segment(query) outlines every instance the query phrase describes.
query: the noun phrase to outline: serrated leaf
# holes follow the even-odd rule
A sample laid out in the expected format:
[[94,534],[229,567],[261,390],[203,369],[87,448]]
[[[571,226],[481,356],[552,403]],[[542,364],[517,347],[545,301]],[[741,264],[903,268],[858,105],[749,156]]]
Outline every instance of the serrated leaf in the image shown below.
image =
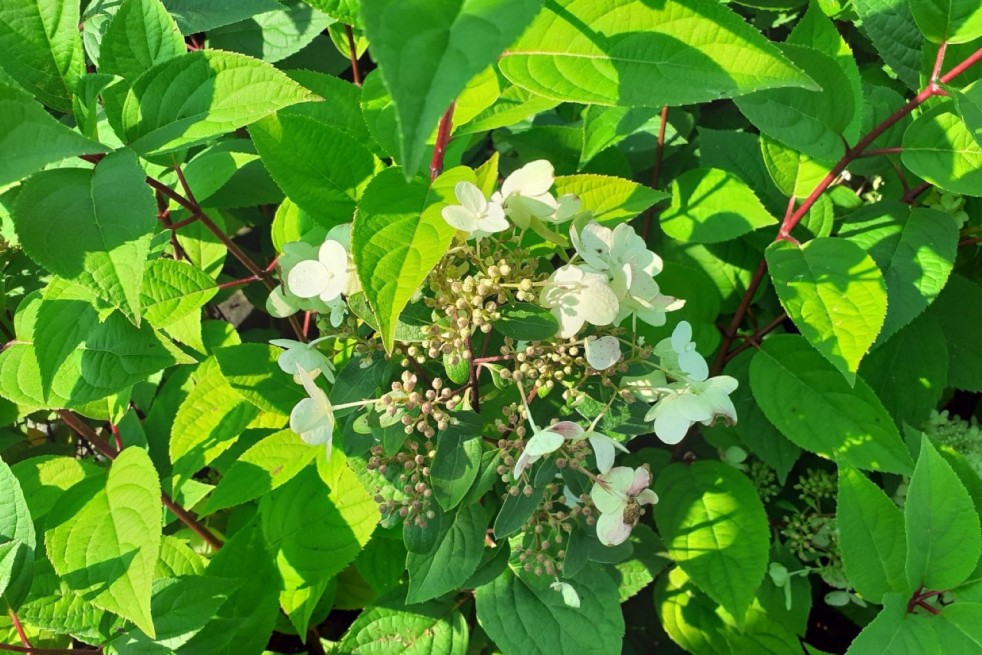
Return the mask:
[[0,151],[4,151],[4,157],[0,158],[0,189],[17,181],[46,166],[74,156],[104,152],[105,147],[84,137],[59,123],[26,93],[0,82]]
[[950,94],[954,97],[957,109],[970,133],[975,137],[977,143],[982,144],[982,83],[976,81],[960,90],[950,90]]
[[527,495],[522,491],[523,487],[515,486],[517,492],[514,496],[510,493],[506,495],[498,514],[493,525],[494,538],[500,539],[513,535],[521,529],[539,506],[544,495],[544,486],[532,487],[531,494]]
[[433,599],[461,587],[476,570],[483,554],[488,515],[480,504],[462,505],[449,521],[445,518],[435,549],[427,553],[409,553],[405,562],[409,575],[409,586],[406,600],[407,604],[415,604]]
[[844,565],[849,581],[864,598],[875,603],[881,603],[884,595],[892,591],[903,593],[908,591],[904,566],[906,552],[903,511],[878,487],[857,470],[848,466],[839,466],[836,520]]
[[660,220],[662,228],[668,236],[684,242],[709,243],[731,240],[756,229],[777,223],[776,219],[767,211],[752,190],[735,175],[719,169],[692,169],[677,177],[672,184],[672,203],[661,215]]
[[29,594],[33,574],[36,543],[35,527],[20,482],[8,465],[0,459],[0,599],[15,611]]
[[982,35],[982,7],[974,0],[910,0],[909,7],[914,20],[926,38],[935,43],[949,43],[953,44],[970,42]]
[[776,185],[785,196],[794,195],[798,198],[805,198],[812,192],[831,169],[834,163],[821,162],[795,150],[763,134],[760,138],[760,148],[767,171]]
[[863,630],[847,651],[847,655],[877,655],[884,652],[884,645],[888,645],[891,655],[921,655],[925,653],[966,653],[978,651],[982,646],[982,635],[979,630],[982,607],[979,603],[960,603],[944,606],[936,616],[907,611],[908,599],[899,594],[889,594],[884,599],[884,608]]
[[509,126],[522,121],[534,115],[555,107],[560,101],[533,94],[526,90],[517,86],[510,86],[503,91],[493,105],[483,111],[466,123],[455,126],[454,134],[460,136]]
[[982,319],[982,288],[976,283],[956,273],[952,275],[945,289],[928,311],[940,324],[945,336],[948,349],[948,385],[955,388],[973,391],[982,391],[982,341],[978,337],[978,331],[976,327]]
[[445,510],[451,510],[459,504],[473,484],[480,471],[481,456],[483,451],[481,438],[483,423],[482,418],[472,412],[455,412],[455,422],[438,434],[439,446],[430,467],[433,496]]
[[430,186],[418,178],[407,182],[399,168],[395,167],[379,172],[365,191],[352,229],[351,246],[358,275],[370,305],[379,321],[382,339],[387,351],[392,350],[398,318],[419,286],[448,249],[456,231],[441,217],[439,204],[452,195],[452,187],[461,176],[453,170],[446,172]]
[[804,449],[860,469],[909,474],[914,466],[895,425],[887,412],[870,388],[862,379],[857,379],[851,387],[832,366],[800,336],[779,335],[765,341],[751,363],[750,380],[755,396],[766,417],[790,440]]
[[607,107],[591,105],[583,113],[583,147],[580,157],[581,166],[587,163],[604,150],[616,145],[631,135],[660,122],[661,111],[657,108],[643,107]]
[[299,0],[289,0],[279,9],[253,15],[248,19],[208,31],[209,46],[219,49],[235,51],[270,62],[278,62],[300,51],[311,43],[317,35],[326,30],[335,20],[329,16],[314,9]]
[[185,262],[160,258],[149,262],[141,291],[141,300],[146,320],[157,328],[167,327],[196,312],[216,294],[218,290],[213,280],[205,273],[196,267]]
[[621,652],[624,629],[624,620],[619,607],[616,584],[604,570],[596,566],[590,566],[565,581],[573,586],[580,599],[580,608],[571,608],[565,604],[561,594],[549,588],[549,577],[524,577],[508,569],[494,580],[475,591],[477,618],[481,626],[504,653],[528,655],[548,655],[556,653],[593,653],[599,655],[615,655]]
[[907,0],[854,0],[854,8],[861,18],[863,27],[882,58],[897,74],[900,79],[911,89],[920,89],[920,73],[923,39],[915,23]]
[[18,83],[47,105],[61,111],[71,111],[73,91],[78,79],[85,73],[85,59],[79,31],[80,20],[79,3],[69,0],[21,0],[3,3],[0,7],[0,68]]
[[45,171],[33,176],[24,184],[15,204],[13,213],[16,230],[25,252],[34,260],[57,275],[84,285],[118,308],[139,326],[141,314],[139,295],[156,218],[156,205],[151,191],[145,183],[145,174],[133,152],[128,150],[120,150],[106,156],[92,171],[81,169],[65,169]]
[[121,138],[141,155],[156,155],[176,151],[248,125],[287,106],[300,102],[316,99],[314,95],[269,64],[240,54],[210,50],[199,50],[179,56],[153,66],[136,81],[127,93],[120,109]]
[[153,637],[155,633],[150,611],[151,586],[161,538],[160,484],[156,471],[146,451],[134,446],[123,450],[113,462],[106,479],[90,478],[75,486],[73,493],[64,495],[50,512],[45,540],[48,554],[55,569],[68,586],[96,605],[132,621],[147,635]]
[[99,71],[120,76],[132,82],[155,65],[186,53],[187,49],[184,39],[176,24],[160,0],[124,0],[106,29],[100,46]]
[[360,28],[361,27],[360,4],[360,0],[303,0],[308,4],[322,11],[340,22]]
[[66,456],[42,455],[17,462],[10,468],[19,481],[32,519],[36,525],[43,526],[43,520],[61,495],[75,484],[87,478],[102,473],[102,468],[88,461]]
[[[565,0],[546,6],[522,37],[505,52],[498,64],[501,71],[510,81],[540,95],[558,100],[604,105],[657,107],[690,104],[738,96],[758,90],[788,86],[814,88],[815,84],[737,14],[712,0],[673,0],[655,5],[641,0],[624,0],[611,7],[588,0]],[[589,26],[589,34],[583,33],[583,26]]]
[[245,343],[216,349],[214,354],[222,374],[232,389],[259,409],[285,417],[289,416],[294,406],[305,397],[302,387],[294,383],[291,376],[284,374],[276,362],[283,350],[266,344]]
[[950,466],[937,452],[929,439],[922,437],[920,453],[907,492],[907,500],[904,507],[907,541],[906,571],[910,589],[946,590],[952,588],[963,582],[976,567],[982,554],[982,530],[979,518],[971,497]]
[[281,5],[275,0],[163,0],[163,4],[176,21],[184,34],[206,32],[219,27],[246,19],[255,15],[280,9]]
[[304,468],[321,450],[307,445],[291,430],[286,429],[269,435],[252,446],[234,461],[210,496],[201,513],[206,514],[244,503],[264,495],[278,488],[290,480]]
[[[477,3],[460,0],[361,0],[361,11],[366,35],[372,43],[372,53],[395,103],[400,129],[399,161],[408,179],[415,174],[421,163],[426,141],[436,127],[440,117],[473,77],[497,60],[503,49],[518,37],[542,6],[542,0],[487,0]],[[405,66],[408,57],[416,63],[412,66]]]
[[67,584],[55,571],[49,559],[39,558],[34,561],[34,569],[30,595],[18,609],[17,614],[23,623],[33,628],[61,633],[68,633],[96,641],[102,640],[104,636],[100,633],[99,628],[109,623],[114,617],[69,588]]
[[885,320],[887,309],[887,289],[883,276],[873,260],[860,246],[844,239],[822,237],[799,246],[783,241],[774,242],[765,253],[770,274],[782,305],[801,332],[815,348],[837,368],[850,383],[854,380],[860,361],[875,341]]
[[917,175],[944,190],[954,193],[972,196],[982,196],[982,146],[958,114],[953,99],[940,103],[919,115],[904,133],[902,159],[904,165]]
[[738,624],[743,624],[744,617],[765,574],[769,557],[769,531],[766,514],[752,483],[737,470],[722,462],[702,461],[691,465],[675,464],[663,470],[656,479],[655,490],[663,501],[654,506],[655,520],[670,555],[701,589],[733,615]]
[[575,175],[557,177],[555,181],[557,194],[574,194],[580,197],[583,207],[593,212],[595,220],[599,222],[620,222],[637,216],[661,200],[668,198],[668,194],[623,178],[592,174],[579,174]]

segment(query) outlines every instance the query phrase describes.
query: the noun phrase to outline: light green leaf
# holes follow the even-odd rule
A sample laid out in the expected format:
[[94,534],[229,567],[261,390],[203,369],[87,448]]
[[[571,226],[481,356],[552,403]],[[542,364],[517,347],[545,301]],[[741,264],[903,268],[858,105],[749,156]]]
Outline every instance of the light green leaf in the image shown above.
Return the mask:
[[829,55],[805,46],[786,44],[781,47],[785,55],[818,83],[822,90],[802,88],[784,88],[761,91],[739,98],[735,102],[742,113],[763,133],[818,160],[836,160],[844,154],[847,129],[860,112],[855,96],[839,93],[830,93],[830,89],[851,89],[850,80],[836,61]]
[[29,594],[33,575],[36,543],[35,527],[20,482],[8,465],[0,459],[0,600],[16,610]]
[[619,607],[616,585],[606,571],[596,566],[588,566],[574,577],[564,580],[574,587],[580,599],[580,608],[567,607],[560,593],[549,588],[550,579],[546,577],[523,576],[508,569],[491,582],[478,588],[475,593],[478,622],[505,655],[553,655],[557,653],[589,653],[599,655],[615,655],[621,653],[624,630],[624,620]]
[[904,165],[917,175],[936,186],[954,193],[972,196],[982,196],[982,146],[955,110],[954,101],[950,100],[938,104],[920,115],[908,128],[904,134],[902,160]]
[[163,0],[163,4],[174,18],[184,34],[191,34],[210,31],[216,28],[250,18],[250,17],[283,8],[276,0]]
[[158,476],[145,450],[132,447],[124,449],[111,465],[107,479],[90,478],[75,486],[73,492],[61,497],[49,514],[46,536],[47,552],[56,571],[69,586],[93,604],[134,622],[146,635],[153,637],[155,633],[150,611],[151,586],[161,538],[160,486]]
[[61,111],[72,111],[72,94],[78,79],[85,73],[85,59],[79,30],[80,20],[79,3],[72,0],[16,0],[4,2],[0,7],[0,68],[46,105]]
[[906,556],[903,515],[901,509],[859,471],[849,466],[839,466],[836,521],[843,561],[849,581],[864,598],[875,603],[882,603],[884,595],[892,591],[903,593],[908,592],[904,564]]
[[51,631],[63,634],[68,633],[94,641],[101,641],[104,637],[97,628],[104,622],[114,620],[112,616],[71,589],[62,577],[58,575],[47,558],[37,558],[35,562],[30,595],[16,612],[23,623],[35,629]]
[[587,163],[605,149],[616,145],[629,136],[647,128],[658,128],[661,112],[658,108],[644,107],[605,107],[597,105],[591,105],[586,108],[583,115],[583,147],[580,157],[581,166]]
[[976,0],[909,0],[910,11],[917,25],[926,38],[935,43],[949,43],[953,44],[970,42],[982,35],[982,8]]
[[264,495],[278,488],[290,480],[306,466],[321,450],[304,443],[292,430],[286,429],[267,436],[252,446],[234,461],[210,496],[201,513],[206,514],[244,503]]
[[517,86],[510,86],[504,90],[492,106],[483,111],[466,123],[461,122],[459,126],[455,126],[454,134],[460,136],[509,126],[519,123],[532,116],[555,107],[559,101],[533,94],[526,90]]
[[[477,3],[460,0],[361,0],[361,10],[366,35],[372,44],[372,53],[395,103],[400,129],[400,162],[407,178],[411,178],[420,166],[426,141],[436,127],[440,117],[473,77],[497,60],[502,51],[519,36],[541,7],[543,0],[486,0]],[[411,67],[404,64],[409,58],[415,63]]]
[[760,90],[789,86],[815,88],[815,84],[737,14],[713,0],[669,0],[658,4],[636,0],[622,0],[613,6],[589,0],[566,0],[548,4],[521,38],[506,51],[499,62],[500,71],[514,83],[540,95],[558,100],[604,105],[655,107],[685,105],[738,96]]
[[971,134],[975,137],[977,143],[982,145],[982,82],[976,81],[960,90],[950,89],[950,93],[954,97],[958,111]]
[[276,362],[283,350],[265,344],[246,343],[215,349],[215,355],[222,374],[234,390],[259,409],[285,417],[289,416],[294,406],[305,397],[302,387],[294,383],[291,376],[284,374]]
[[719,169],[692,169],[677,177],[672,184],[672,204],[660,216],[661,225],[666,235],[684,242],[711,243],[731,240],[759,228],[776,224],[777,220],[767,211],[752,190],[737,176]]
[[300,207],[311,214],[319,223],[329,226],[349,221],[354,212],[356,200],[360,198],[372,178],[381,169],[381,163],[361,141],[340,126],[320,120],[315,107],[309,110],[305,108],[277,113],[251,126],[250,131],[258,152],[273,178],[283,191]]
[[11,469],[19,481],[32,519],[38,527],[43,526],[43,520],[56,502],[66,490],[84,479],[102,473],[102,468],[88,461],[66,456],[41,455],[23,460],[13,465]]
[[854,381],[859,362],[877,338],[887,313],[887,289],[883,276],[872,258],[858,245],[843,239],[825,237],[813,239],[800,247],[783,241],[774,242],[766,251],[767,265],[781,303],[801,332],[815,348],[837,368],[850,383]]
[[767,171],[776,185],[785,196],[795,195],[796,198],[805,198],[812,192],[831,169],[834,163],[816,161],[807,155],[800,153],[778,141],[763,134],[760,138],[760,148]]
[[656,479],[655,490],[663,501],[654,506],[655,520],[669,554],[703,591],[733,615],[738,624],[742,625],[747,611],[764,576],[769,558],[769,531],[766,514],[753,484],[737,470],[723,462],[701,461],[691,465],[676,463],[663,470]]
[[621,222],[639,215],[659,201],[667,198],[668,194],[623,178],[592,174],[573,175],[556,177],[555,184],[557,194],[574,194],[580,197],[583,207],[593,212],[595,220],[599,222]]
[[466,619],[457,608],[453,598],[449,596],[410,606],[405,603],[405,587],[398,587],[378,599],[374,605],[361,613],[347,631],[341,641],[340,651],[354,655],[464,655],[467,651],[469,631]]
[[929,439],[922,437],[920,453],[908,489],[904,512],[906,525],[907,545],[906,571],[910,589],[944,590],[953,588],[968,578],[977,565],[982,554],[982,530],[978,514],[971,497],[951,467],[937,452]]
[[378,174],[365,191],[352,230],[351,245],[357,271],[369,303],[380,323],[381,336],[387,351],[392,351],[395,331],[399,316],[419,286],[448,249],[456,232],[440,215],[440,203],[453,195],[453,187],[462,175],[454,170],[443,173],[429,189],[426,183],[418,178],[407,182],[398,168],[389,168]]
[[459,504],[473,484],[479,473],[482,453],[482,435],[483,422],[480,416],[471,412],[455,412],[455,422],[439,433],[439,447],[430,467],[433,496],[444,510],[451,510]]
[[59,123],[32,98],[22,91],[0,83],[0,150],[5,154],[0,160],[0,189],[29,175],[46,166],[74,156],[105,152],[105,147],[84,137]]
[[186,53],[187,49],[184,39],[173,19],[159,0],[124,0],[106,30],[101,43],[99,59],[99,71],[120,76],[131,82],[155,65]]
[[138,79],[129,90],[121,107],[121,138],[142,155],[155,155],[176,151],[248,125],[282,108],[302,101],[313,100],[315,96],[269,64],[240,54],[210,50],[198,50],[155,65]]
[[937,616],[919,612],[907,612],[908,598],[899,594],[888,594],[884,599],[884,609],[866,626],[847,651],[847,655],[880,655],[887,651],[892,655],[922,655],[926,653],[965,653],[976,652],[982,649],[982,634],[978,633],[982,614],[982,603],[956,603],[943,607]]
[[[114,75],[99,73],[90,73],[81,77],[76,87],[73,99],[73,110],[78,129],[84,136],[95,140],[99,139],[99,123],[102,106],[99,100],[105,89],[121,79]],[[92,149],[87,152],[96,152]]]
[[800,336],[779,335],[765,341],[751,363],[750,379],[754,394],[766,417],[790,440],[804,449],[860,469],[910,474],[913,463],[890,416],[866,383],[859,378],[850,386],[836,370]]
[[862,25],[882,59],[896,72],[898,77],[911,89],[920,89],[921,52],[923,47],[923,39],[912,16],[908,0],[854,0],[853,5],[862,20]]
[[864,207],[851,215],[839,230],[839,236],[857,244],[871,256],[883,273],[888,295],[888,310],[878,341],[882,343],[923,312],[938,295],[946,283],[955,259],[959,237],[957,223],[944,212],[927,208],[914,208],[898,201],[886,201]]
[[202,574],[205,569],[206,559],[191,548],[187,541],[174,536],[164,535],[162,539],[159,559],[155,569],[155,578],[161,578],[185,576],[197,576]]
[[92,171],[83,169],[64,169],[45,171],[25,182],[14,207],[14,223],[23,248],[30,257],[55,274],[84,285],[118,308],[139,326],[141,314],[139,295],[156,218],[156,205],[151,191],[145,183],[146,176],[132,150],[120,150],[106,156]]
[[312,42],[316,36],[327,29],[336,20],[298,0],[288,0],[281,9],[253,15],[248,19],[208,31],[209,46],[218,49],[236,51],[269,62],[278,62],[300,51]]
[[461,506],[452,517],[444,517],[435,549],[427,553],[409,553],[405,562],[409,575],[409,586],[406,603],[414,604],[433,599],[461,587],[476,570],[481,561],[484,550],[485,534],[489,517],[481,505],[476,503]]
[[196,312],[216,294],[218,290],[213,280],[200,269],[186,262],[160,258],[151,261],[147,269],[141,292],[141,300],[146,320],[152,325],[159,328],[167,327],[183,318]]
[[973,391],[982,391],[982,341],[978,337],[977,327],[982,321],[982,288],[976,283],[955,273],[950,279],[943,292],[929,311],[939,322],[944,333],[948,349],[948,385],[955,388]]
[[326,14],[334,18],[339,22],[361,28],[360,4],[360,0],[304,0],[308,4],[322,11]]

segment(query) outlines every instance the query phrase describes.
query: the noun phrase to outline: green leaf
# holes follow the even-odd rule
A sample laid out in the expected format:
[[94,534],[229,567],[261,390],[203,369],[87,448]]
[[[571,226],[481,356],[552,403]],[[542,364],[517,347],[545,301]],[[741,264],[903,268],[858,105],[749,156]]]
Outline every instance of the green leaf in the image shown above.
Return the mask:
[[845,153],[844,134],[859,112],[856,98],[851,95],[829,92],[830,89],[850,89],[850,80],[836,61],[829,55],[809,47],[786,44],[781,47],[785,55],[818,83],[822,90],[802,88],[784,88],[761,91],[739,98],[735,102],[742,113],[763,133],[818,160],[836,160]]
[[839,466],[836,522],[844,565],[849,581],[864,598],[875,603],[882,603],[884,595],[890,592],[908,592],[904,563],[907,556],[904,532],[904,521],[901,509],[859,471],[849,466]]
[[297,53],[310,44],[316,36],[336,21],[299,0],[288,0],[282,8],[254,15],[246,20],[224,26],[208,32],[209,47],[235,51],[269,62],[277,62]]
[[[541,7],[543,0],[486,0],[480,4],[459,0],[363,0],[361,6],[366,36],[372,43],[372,53],[395,103],[400,129],[400,161],[407,179],[413,176],[420,166],[426,141],[436,127],[440,117],[473,77],[497,60],[502,51],[519,36]],[[415,63],[411,67],[404,64],[409,58]]]
[[462,505],[450,521],[445,517],[435,549],[427,553],[409,553],[405,562],[409,575],[409,586],[406,600],[407,604],[415,604],[436,598],[463,585],[476,570],[482,559],[488,516],[481,504]]
[[954,587],[965,580],[976,567],[982,554],[982,530],[977,512],[969,494],[951,467],[935,450],[929,439],[922,437],[920,453],[908,489],[904,512],[906,525],[907,545],[906,572],[911,589],[947,590]]
[[449,171],[436,180],[431,189],[419,178],[407,182],[398,168],[389,168],[378,174],[365,191],[352,230],[351,245],[357,271],[369,303],[379,320],[382,339],[387,351],[391,352],[398,318],[419,286],[449,248],[455,231],[441,216],[439,203],[450,195],[458,176]]
[[660,122],[661,111],[657,108],[641,107],[605,107],[597,105],[591,105],[586,108],[583,115],[583,147],[580,157],[581,166],[587,163],[607,148],[614,146],[633,134],[652,127],[656,129]]
[[151,261],[147,268],[141,291],[141,302],[146,320],[152,325],[159,328],[166,327],[196,312],[216,294],[218,290],[213,280],[200,269],[186,262],[160,258]]
[[481,436],[484,423],[479,415],[465,411],[455,413],[453,423],[439,433],[439,447],[430,467],[430,476],[434,497],[444,510],[451,510],[459,504],[473,484],[479,473],[483,449]]
[[709,243],[731,240],[756,229],[777,223],[776,219],[767,211],[752,190],[737,176],[719,169],[692,169],[677,177],[672,184],[672,204],[660,215],[661,227],[668,236],[686,242]]
[[544,486],[532,487],[531,494],[527,495],[522,491],[523,487],[515,486],[516,494],[507,493],[493,525],[494,538],[500,539],[510,536],[518,532],[539,506],[544,495]]
[[497,646],[508,655],[548,655],[558,653],[590,653],[600,655],[615,655],[621,653],[624,630],[624,620],[619,607],[616,585],[604,569],[591,565],[566,581],[573,586],[580,598],[580,608],[567,607],[559,593],[549,588],[549,578],[526,577],[508,570],[491,582],[477,589],[475,593],[478,622]]
[[215,355],[222,374],[233,389],[259,409],[287,417],[298,402],[306,396],[301,387],[293,382],[292,377],[283,373],[276,362],[283,350],[266,344],[244,343],[216,349]]
[[558,100],[604,105],[656,107],[692,104],[747,94],[757,90],[791,86],[813,88],[815,84],[737,14],[712,0],[671,0],[656,4],[637,0],[620,2],[615,8],[588,0],[565,0],[547,5],[525,33],[506,51],[499,62],[500,71],[514,83],[540,95]]
[[17,0],[0,5],[0,68],[18,83],[45,104],[60,111],[72,111],[72,94],[78,79],[85,73],[85,59],[79,30],[80,20],[79,3],[72,0]]
[[46,166],[74,156],[104,152],[105,147],[80,135],[59,123],[32,98],[22,91],[0,83],[0,151],[4,151],[4,157],[0,158],[0,189],[27,176]]
[[976,81],[960,90],[950,89],[949,91],[955,100],[956,107],[966,126],[975,138],[977,143],[982,144],[982,83]]
[[920,115],[908,128],[904,134],[902,160],[904,165],[917,175],[934,185],[954,193],[972,196],[982,196],[982,146],[955,110],[954,100],[949,100],[938,104]]
[[584,208],[589,208],[598,222],[622,222],[637,216],[661,200],[668,198],[668,194],[623,178],[591,174],[574,175],[557,177],[555,183],[558,194],[574,194],[580,197]]
[[867,384],[860,378],[851,387],[835,369],[800,336],[778,335],[765,341],[751,363],[750,380],[754,394],[766,417],[790,440],[804,449],[860,469],[910,474],[913,463],[890,416]]
[[41,455],[23,460],[13,465],[11,469],[19,481],[32,519],[39,528],[44,525],[43,520],[59,498],[71,487],[84,479],[102,473],[102,468],[88,461],[65,456]]
[[187,49],[184,39],[175,22],[159,0],[124,0],[106,30],[101,43],[99,59],[99,71],[120,76],[132,82],[155,65],[186,53]]
[[106,156],[93,170],[67,169],[44,171],[24,183],[14,208],[15,227],[25,252],[38,263],[57,275],[84,285],[118,308],[139,326],[141,314],[140,291],[156,217],[156,205],[151,191],[145,183],[145,174],[133,152],[122,149]]
[[926,38],[935,43],[949,43],[953,44],[970,42],[982,35],[982,7],[974,0],[909,0],[910,11],[917,25]]
[[517,340],[532,341],[548,339],[556,335],[559,329],[558,321],[549,311],[530,303],[517,302],[507,304],[501,308],[501,318],[494,322],[495,329],[503,335]]
[[826,237],[814,239],[800,247],[783,241],[774,242],[765,253],[770,274],[782,305],[807,340],[852,383],[860,361],[876,339],[882,327],[887,311],[887,291],[885,282],[873,259],[858,245],[843,239]]
[[72,493],[63,495],[50,512],[46,536],[47,552],[56,571],[69,586],[93,604],[134,622],[150,638],[155,635],[150,609],[151,586],[161,538],[160,486],[158,476],[146,451],[135,446],[123,450],[113,462],[106,479],[90,478],[75,486]]
[[184,34],[191,34],[210,31],[216,28],[250,18],[250,17],[283,8],[276,0],[162,0],[167,10],[174,18]]
[[884,61],[896,72],[898,77],[911,89],[920,89],[921,52],[923,47],[923,39],[911,14],[910,4],[908,0],[854,0],[853,5],[862,20],[863,28]]
[[292,430],[286,429],[267,436],[252,446],[234,461],[210,496],[201,513],[206,514],[244,503],[264,495],[278,488],[296,476],[321,450],[304,443]]
[[982,637],[979,633],[982,605],[975,603],[957,603],[943,607],[937,616],[907,611],[908,599],[899,594],[889,594],[884,599],[884,608],[871,623],[866,626],[847,651],[847,655],[880,655],[887,646],[891,655],[921,655],[925,653],[962,653],[977,652],[982,646]]
[[344,635],[339,648],[341,652],[377,655],[463,655],[467,652],[468,638],[468,627],[466,619],[457,608],[453,598],[449,596],[419,604],[407,606],[404,599],[406,591],[404,587],[398,587],[377,600],[374,606],[368,608],[360,614]]
[[277,184],[297,205],[309,213],[322,225],[329,226],[349,221],[354,212],[356,200],[360,198],[371,180],[381,167],[380,162],[365,145],[365,139],[359,140],[342,127],[319,120],[313,109],[301,113],[299,107],[294,111],[285,111],[262,120],[249,128],[258,152]]
[[339,22],[361,28],[360,4],[360,0],[303,0],[308,4],[322,11]]
[[796,198],[805,198],[814,190],[831,169],[835,162],[820,162],[763,134],[760,138],[760,148],[767,171],[776,185],[785,196],[795,195]]
[[882,271],[887,288],[888,300],[887,314],[878,341],[882,343],[923,312],[938,295],[948,279],[956,256],[959,237],[957,223],[948,214],[929,208],[913,208],[898,201],[886,201],[864,207],[851,215],[841,226],[839,236],[857,244],[870,255]]
[[982,391],[982,341],[978,337],[977,327],[982,319],[982,286],[955,273],[950,279],[945,289],[928,312],[938,320],[945,335],[948,353],[948,386],[971,391]]
[[712,461],[701,461],[691,465],[675,464],[663,470],[656,479],[655,490],[664,501],[654,506],[655,520],[670,555],[701,589],[733,615],[738,624],[742,624],[747,611],[764,576],[769,558],[769,528],[763,506],[752,483],[734,468],[724,463]]
[[127,92],[120,111],[121,138],[141,155],[157,155],[176,151],[248,125],[289,105],[315,99],[315,96],[269,64],[235,53],[200,49],[155,65],[141,76]]
[[455,127],[454,134],[459,136],[481,132],[509,126],[521,122],[530,117],[555,107],[559,101],[533,94],[526,90],[517,86],[510,86],[504,90],[494,104],[467,122]]
[[33,575],[36,543],[35,527],[20,482],[8,465],[0,459],[0,599],[15,611],[29,594]]

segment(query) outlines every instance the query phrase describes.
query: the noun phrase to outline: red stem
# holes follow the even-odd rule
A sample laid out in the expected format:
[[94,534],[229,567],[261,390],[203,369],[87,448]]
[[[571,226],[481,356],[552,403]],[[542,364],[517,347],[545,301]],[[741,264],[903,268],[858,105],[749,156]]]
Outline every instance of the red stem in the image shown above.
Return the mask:
[[94,649],[57,649],[47,648],[25,647],[10,644],[0,643],[0,651],[5,651],[19,653],[26,653],[29,655],[83,655],[87,654],[92,655],[98,654],[103,652],[102,648]]
[[884,155],[899,154],[903,152],[903,147],[888,147],[884,148],[870,149],[859,154],[858,157],[870,157]]
[[[663,158],[665,135],[668,117],[669,108],[667,105],[661,108],[654,167],[652,175],[651,186],[653,189],[657,189],[659,185]],[[655,209],[653,207],[648,210],[645,220],[642,237],[647,242],[652,228],[655,215]]]
[[906,204],[913,204],[918,197],[933,186],[929,183],[925,182],[905,193],[902,199]]
[[14,626],[20,640],[25,648],[32,649],[33,647],[28,637],[18,616],[12,608],[8,608],[8,613]]
[[455,106],[455,102],[452,102],[442,117],[439,124],[436,142],[434,146],[434,151],[430,166],[430,174],[431,180],[435,180],[439,176],[443,169],[446,149],[450,139],[452,128],[452,119]]
[[948,42],[944,41],[939,44],[939,48],[938,50],[930,79],[932,83],[936,82],[940,75],[946,53],[947,43]]
[[345,30],[348,43],[350,60],[351,62],[352,76],[354,84],[359,87],[362,85],[358,62],[357,49],[351,25],[345,24]]

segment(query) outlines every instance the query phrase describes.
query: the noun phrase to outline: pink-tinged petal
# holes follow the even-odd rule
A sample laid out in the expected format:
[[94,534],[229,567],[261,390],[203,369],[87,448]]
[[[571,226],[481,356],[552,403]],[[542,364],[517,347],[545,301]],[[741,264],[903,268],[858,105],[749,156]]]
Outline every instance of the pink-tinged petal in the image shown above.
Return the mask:
[[613,465],[615,458],[615,442],[610,438],[592,431],[589,435],[589,441],[594,454],[598,471],[603,475],[609,472]]
[[606,487],[598,481],[592,488],[590,494],[592,500],[597,509],[603,513],[622,513],[628,500],[624,494]]
[[585,431],[580,425],[575,422],[569,421],[560,421],[549,426],[544,430],[556,433],[560,435],[565,439],[570,440],[575,440],[581,438]]
[[604,546],[616,546],[627,541],[631,534],[632,526],[624,523],[622,513],[604,513],[598,518],[596,526],[598,539]]
[[639,467],[634,470],[632,481],[626,492],[629,496],[636,497],[645,489],[650,485],[651,480],[650,473],[646,467]]
[[645,505],[656,504],[659,499],[657,495],[653,490],[649,489],[644,489],[636,498],[637,502],[641,505]]
[[634,468],[623,466],[613,468],[601,478],[608,483],[611,488],[622,494],[626,494],[634,479]]
[[521,454],[517,461],[513,470],[513,479],[518,480],[521,476],[523,471],[533,464],[538,458],[533,458],[526,449]]

